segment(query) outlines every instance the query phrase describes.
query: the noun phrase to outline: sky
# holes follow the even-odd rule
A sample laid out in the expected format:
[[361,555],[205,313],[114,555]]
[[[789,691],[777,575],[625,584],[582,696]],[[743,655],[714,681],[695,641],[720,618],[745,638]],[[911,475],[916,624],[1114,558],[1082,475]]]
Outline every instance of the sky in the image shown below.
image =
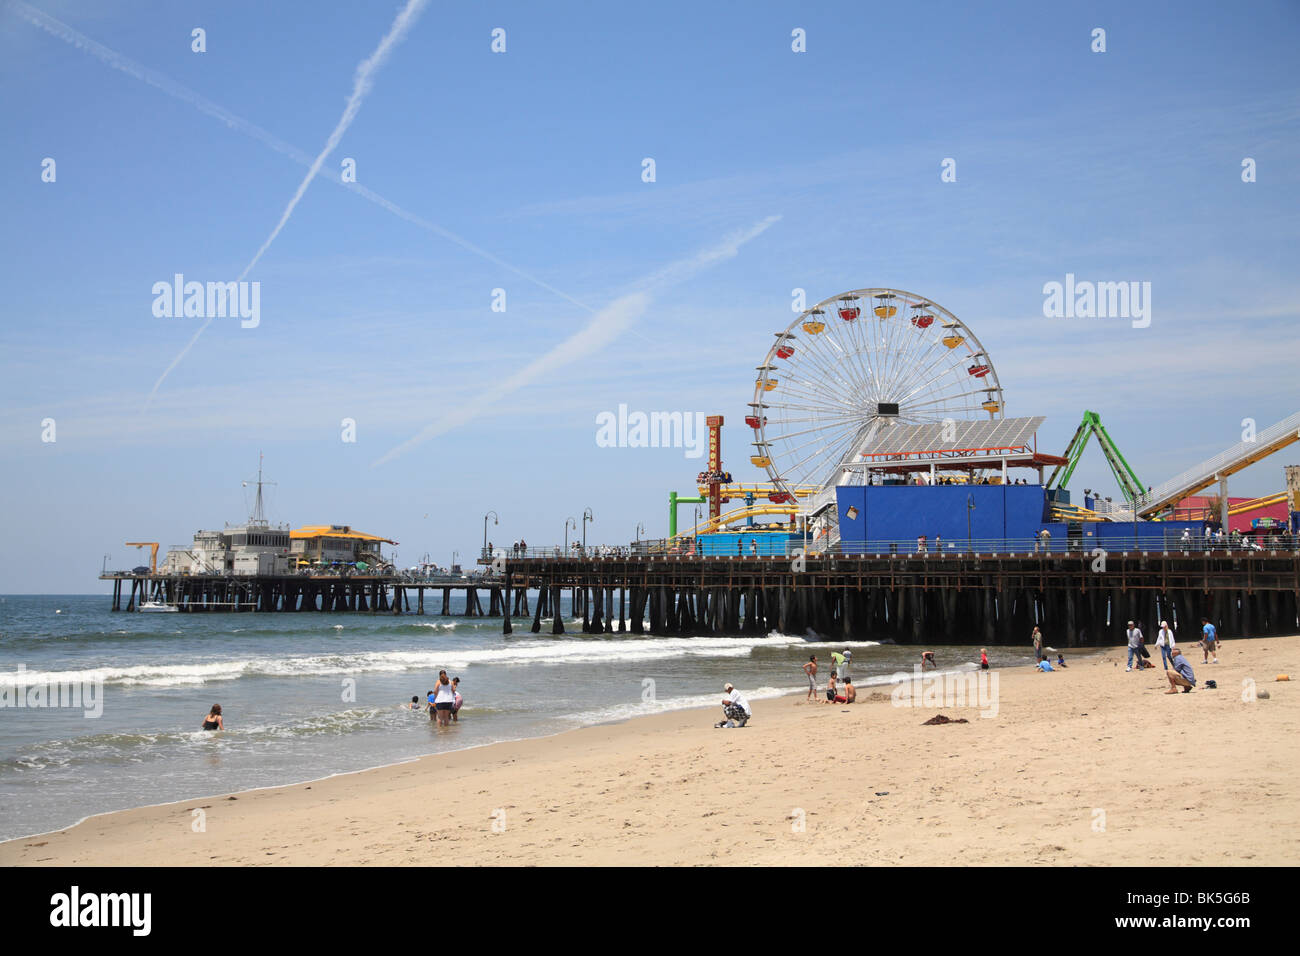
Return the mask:
[[[723,462],[738,480],[757,481],[743,418],[772,335],[793,322],[792,289],[815,302],[858,287],[905,288],[943,305],[979,335],[1004,386],[1008,415],[1045,415],[1039,450],[1063,452],[1085,409],[1095,410],[1144,483],[1154,485],[1240,440],[1246,418],[1261,429],[1299,410],[1300,3],[1204,3],[614,4],[494,2],[0,2],[0,287],[0,511],[12,545],[0,557],[0,593],[100,593],[99,570],[147,561],[124,541],[188,544],[195,530],[243,520],[261,453],[269,481],[268,518],[293,525],[340,523],[398,540],[398,564],[472,558],[486,531],[494,543],[558,544],[568,519],[592,509],[588,540],[617,544],[666,533],[668,491],[691,494],[702,463],[679,448],[600,447],[596,417],[618,409],[723,414]],[[1151,283],[1151,322],[1044,316],[1044,284],[1066,278]],[[259,282],[259,320],[155,316],[155,283],[186,280]],[[1300,462],[1299,444],[1232,478],[1231,495],[1281,491],[1283,465]],[[1118,491],[1095,445],[1070,485]]]

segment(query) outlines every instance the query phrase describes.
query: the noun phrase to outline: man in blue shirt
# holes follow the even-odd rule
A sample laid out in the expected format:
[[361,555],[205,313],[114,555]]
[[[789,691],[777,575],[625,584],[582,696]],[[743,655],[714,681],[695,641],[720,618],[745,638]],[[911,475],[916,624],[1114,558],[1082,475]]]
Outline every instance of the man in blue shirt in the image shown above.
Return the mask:
[[1203,639],[1202,644],[1204,655],[1203,663],[1210,663],[1213,656],[1213,663],[1217,663],[1217,631],[1213,624],[1209,622],[1208,618],[1202,618],[1203,628]]
[[1191,665],[1181,653],[1179,649],[1175,647],[1171,652],[1171,661],[1172,669],[1166,672],[1170,687],[1166,693],[1171,694],[1177,693],[1180,686],[1183,693],[1189,692],[1197,684]]

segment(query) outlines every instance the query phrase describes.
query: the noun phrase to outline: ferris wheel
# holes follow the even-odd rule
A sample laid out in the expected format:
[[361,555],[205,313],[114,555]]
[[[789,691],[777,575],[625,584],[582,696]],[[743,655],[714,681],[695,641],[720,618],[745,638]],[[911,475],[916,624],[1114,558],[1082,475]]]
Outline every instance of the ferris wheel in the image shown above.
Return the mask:
[[915,424],[1003,417],[1004,395],[991,359],[973,332],[955,315],[922,296],[896,289],[872,288],[843,293],[807,309],[777,337],[758,369],[754,395],[746,422],[754,431],[752,463],[765,470],[782,500],[793,501],[795,489],[844,483],[857,450],[892,423]]

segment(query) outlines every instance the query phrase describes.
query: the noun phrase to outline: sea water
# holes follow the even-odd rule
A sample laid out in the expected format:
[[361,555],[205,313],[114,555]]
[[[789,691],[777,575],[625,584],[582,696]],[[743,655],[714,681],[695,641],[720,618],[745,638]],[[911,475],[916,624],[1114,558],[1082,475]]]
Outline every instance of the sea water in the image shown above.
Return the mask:
[[[879,685],[916,664],[919,649],[869,641],[829,641],[815,634],[663,637],[626,634],[584,635],[565,600],[566,635],[529,634],[530,619],[516,618],[514,635],[503,635],[501,618],[375,613],[112,613],[108,596],[0,596],[0,692],[24,684],[100,686],[97,706],[0,706],[0,840],[62,828],[95,813],[254,788],[299,782],[495,742],[544,736],[586,725],[693,707],[720,709],[699,715],[703,724],[719,718],[723,684],[732,681],[750,700],[760,724],[764,699],[807,690],[802,664],[814,653],[820,662],[819,687],[829,674],[830,652],[852,647],[855,686]],[[464,703],[459,722],[444,729],[405,705],[433,688],[440,668],[460,678]],[[940,666],[969,667],[978,657],[978,647],[935,647]],[[994,667],[1032,662],[1029,647],[989,649]],[[203,732],[199,726],[213,703],[222,704],[227,731]]]

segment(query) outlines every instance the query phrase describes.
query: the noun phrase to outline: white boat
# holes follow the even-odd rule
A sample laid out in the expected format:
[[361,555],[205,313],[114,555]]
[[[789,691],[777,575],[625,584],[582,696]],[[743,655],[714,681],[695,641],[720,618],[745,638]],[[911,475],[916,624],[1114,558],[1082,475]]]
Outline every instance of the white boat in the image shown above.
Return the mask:
[[147,601],[139,603],[138,612],[173,613],[178,611],[177,607],[160,602],[154,601]]

